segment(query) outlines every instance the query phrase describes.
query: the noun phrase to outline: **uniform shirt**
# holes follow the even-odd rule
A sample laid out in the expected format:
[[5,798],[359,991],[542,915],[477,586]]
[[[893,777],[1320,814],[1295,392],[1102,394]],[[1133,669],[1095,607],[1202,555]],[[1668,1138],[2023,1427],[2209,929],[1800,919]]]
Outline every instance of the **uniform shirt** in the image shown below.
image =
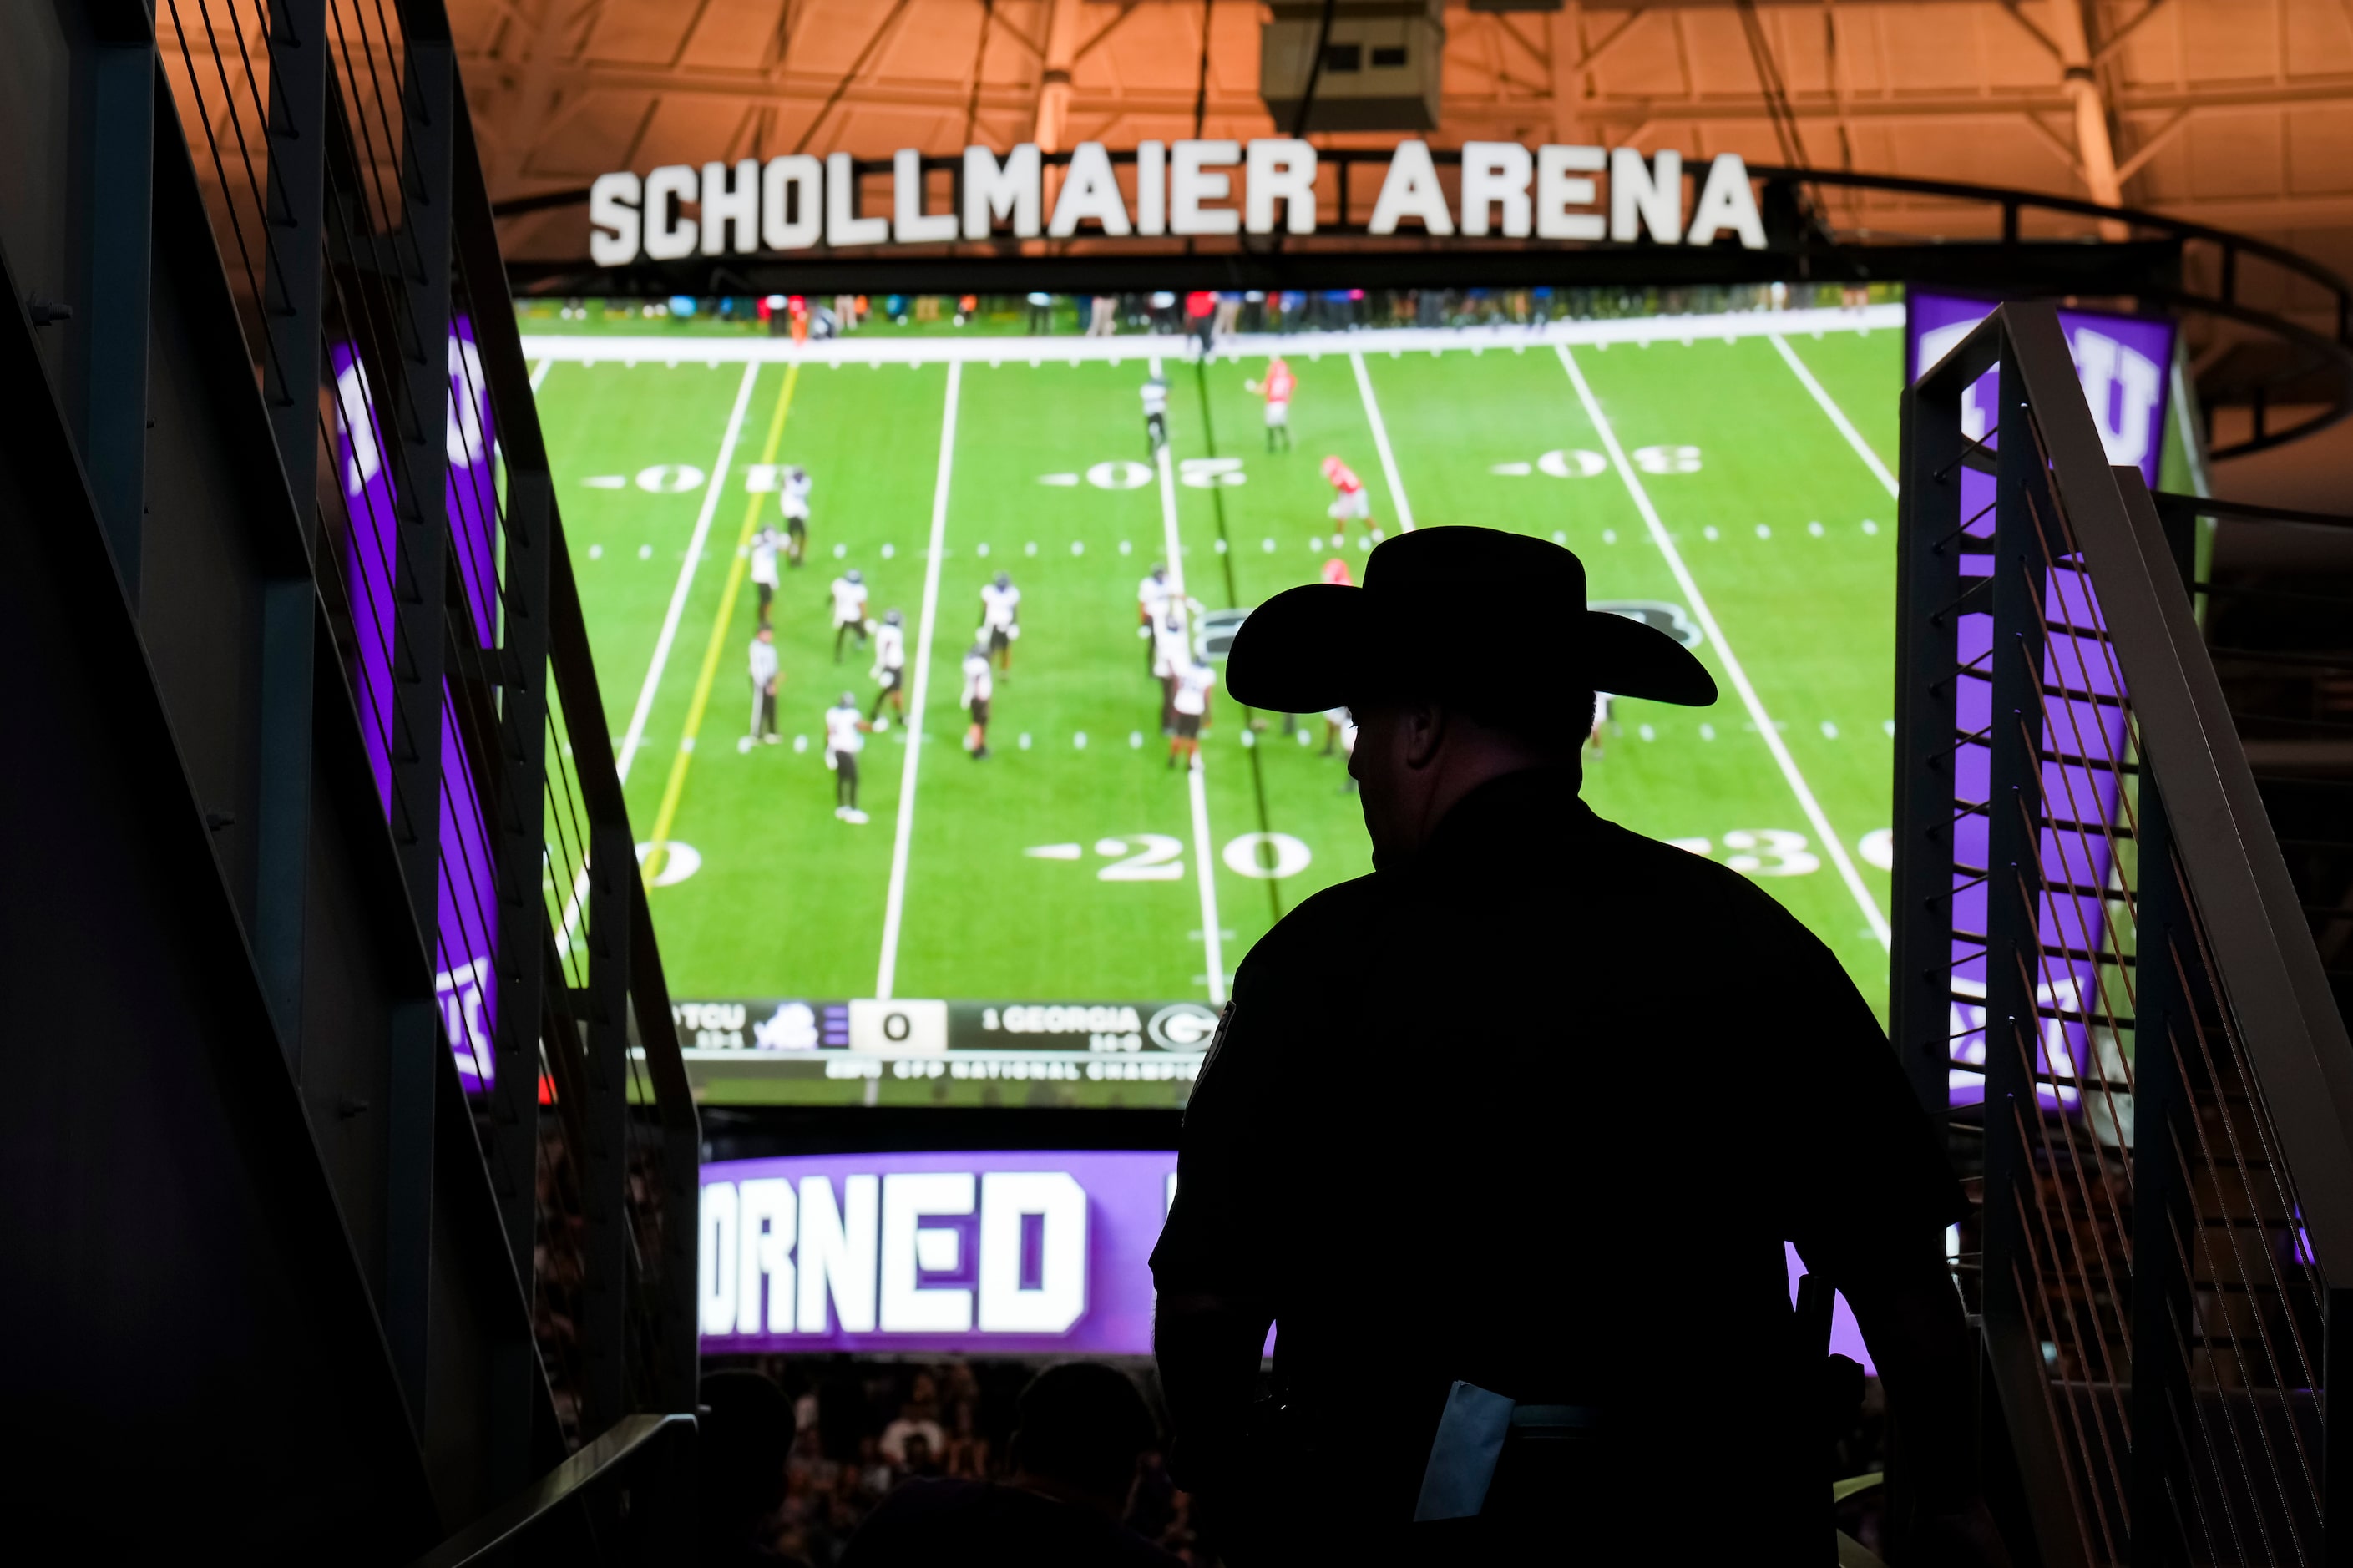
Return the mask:
[[1330,478],[1336,489],[1343,495],[1350,495],[1362,491],[1364,488],[1362,482],[1345,464],[1336,464]]
[[1271,405],[1286,404],[1292,398],[1295,386],[1295,377],[1286,364],[1271,368],[1263,384],[1263,395],[1266,402]]
[[1165,414],[1167,405],[1167,386],[1163,383],[1147,381],[1141,388],[1141,395],[1145,413],[1147,416]]
[[1147,575],[1140,582],[1137,593],[1139,603],[1149,614],[1155,626],[1164,618],[1174,591],[1166,578]]
[[754,536],[750,548],[750,572],[753,582],[773,587],[777,584],[777,551],[780,541],[774,528],[764,527]]
[[782,505],[787,516],[798,515],[806,518],[807,508],[807,501],[813,484],[811,478],[804,469],[797,472],[788,472],[783,477],[781,488]]
[[903,628],[886,622],[876,630],[874,642],[875,658],[878,668],[892,670],[902,668],[905,661],[904,637]]
[[1155,672],[1165,676],[1182,670],[1190,661],[1192,657],[1186,630],[1181,623],[1176,629],[1170,629],[1165,620],[1155,620],[1154,626],[1154,642],[1155,663],[1159,668]]
[[965,680],[963,691],[959,700],[960,705],[969,707],[975,700],[987,700],[993,695],[993,679],[989,659],[985,653],[975,652],[966,655],[962,666]]
[[980,590],[984,604],[984,628],[989,630],[1006,630],[1011,628],[1017,619],[1020,593],[1018,587],[1009,585],[999,590],[993,583],[986,585]]
[[863,621],[869,591],[863,584],[852,584],[845,578],[837,578],[830,585],[834,605],[834,618],[838,625]]
[[1195,664],[1184,669],[1178,677],[1172,700],[1173,710],[1179,714],[1198,715],[1206,711],[1208,691],[1214,684],[1214,673],[1205,666]]
[[749,647],[749,670],[752,680],[763,689],[777,676],[779,668],[779,653],[773,641],[765,641],[754,637]]
[[[1276,1319],[1275,1374],[1306,1452],[1282,1487],[1339,1529],[1390,1531],[1410,1519],[1439,1414],[1456,1378],[1524,1402],[1598,1408],[1622,1517],[1646,1532],[1672,1519],[1679,1561],[1827,1562],[1820,1444],[1791,1385],[1820,1355],[1791,1356],[1785,1240],[1826,1273],[1907,1237],[1928,1247],[1968,1206],[1884,1034],[1834,955],[1765,891],[1721,865],[1601,821],[1577,798],[1575,772],[1535,769],[1489,782],[1457,803],[1416,857],[1313,895],[1250,950],[1184,1115],[1176,1198],[1152,1260],[1157,1289],[1268,1302]],[[1704,1509],[1669,1455],[1695,1453],[1704,1450]]]
[[825,715],[828,749],[837,752],[856,753],[861,751],[864,743],[864,734],[858,727],[861,718],[860,710],[854,706],[838,706],[828,710]]

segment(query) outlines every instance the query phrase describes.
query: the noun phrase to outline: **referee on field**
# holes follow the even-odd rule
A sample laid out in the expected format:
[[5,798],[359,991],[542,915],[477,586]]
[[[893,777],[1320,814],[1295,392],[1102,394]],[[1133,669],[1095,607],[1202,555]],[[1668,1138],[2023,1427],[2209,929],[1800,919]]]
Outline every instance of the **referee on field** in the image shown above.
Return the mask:
[[[1826,947],[1748,880],[1711,861],[1604,822],[1579,800],[1578,756],[1598,688],[1627,698],[1704,706],[1715,683],[1691,651],[1640,622],[1590,610],[1577,557],[1543,540],[1464,526],[1403,533],[1373,551],[1361,586],[1296,586],[1251,612],[1234,639],[1226,681],[1236,700],[1267,711],[1350,710],[1361,729],[1352,755],[1376,869],[1302,902],[1249,953],[1185,1115],[1176,1198],[1155,1254],[1159,1368],[1176,1433],[1175,1466],[1233,1562],[1831,1563],[1826,1344],[1797,1329],[1783,1243],[1848,1297],[1883,1377],[1917,1501],[1917,1562],[2002,1562],[1968,1460],[1976,1352],[1943,1256],[1942,1231],[1965,1213],[1964,1198],[1871,1010]],[[1461,605],[1488,605],[1500,639],[1462,636]],[[1257,1386],[1269,1325],[1277,1332],[1271,1396]]]

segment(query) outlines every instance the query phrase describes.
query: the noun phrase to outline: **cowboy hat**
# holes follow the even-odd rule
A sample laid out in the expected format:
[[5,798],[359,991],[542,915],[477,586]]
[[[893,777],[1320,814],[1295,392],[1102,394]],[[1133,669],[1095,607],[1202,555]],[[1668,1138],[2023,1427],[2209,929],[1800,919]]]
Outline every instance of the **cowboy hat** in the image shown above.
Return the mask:
[[1585,566],[1574,552],[1540,538],[1480,527],[1440,525],[1391,537],[1370,552],[1360,587],[1322,582],[1286,589],[1250,612],[1235,634],[1229,660],[1227,687],[1238,702],[1271,711],[1306,712],[1362,701],[1373,694],[1413,689],[1489,692],[1538,683],[1555,689],[1591,689],[1688,706],[1711,705],[1718,691],[1706,668],[1674,637],[1637,619],[1588,608]]

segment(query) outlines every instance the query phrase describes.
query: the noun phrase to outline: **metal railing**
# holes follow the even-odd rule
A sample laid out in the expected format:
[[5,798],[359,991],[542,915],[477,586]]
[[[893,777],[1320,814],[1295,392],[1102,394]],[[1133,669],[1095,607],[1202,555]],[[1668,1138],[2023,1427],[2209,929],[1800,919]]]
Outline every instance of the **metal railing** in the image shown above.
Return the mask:
[[317,582],[419,927],[433,943],[445,1042],[456,1056],[561,1425],[574,1446],[636,1412],[691,1412],[697,1371],[692,1284],[699,1130],[676,1038],[481,172],[439,0],[162,0],[156,20],[164,75],[192,153],[293,495],[312,535]]
[[[2006,305],[1905,394],[1901,538],[1894,1036],[1924,1100],[1950,1121],[1956,1152],[1983,1201],[1951,1248],[1966,1300],[1982,1320],[1989,1371],[2028,1523],[2044,1563],[2340,1563],[2353,1548],[2353,1432],[2329,1420],[2353,1309],[2353,1052],[2153,504],[2137,468],[2110,467],[2050,306]],[[1963,395],[1985,375],[1999,377],[1996,428],[1964,428]]]

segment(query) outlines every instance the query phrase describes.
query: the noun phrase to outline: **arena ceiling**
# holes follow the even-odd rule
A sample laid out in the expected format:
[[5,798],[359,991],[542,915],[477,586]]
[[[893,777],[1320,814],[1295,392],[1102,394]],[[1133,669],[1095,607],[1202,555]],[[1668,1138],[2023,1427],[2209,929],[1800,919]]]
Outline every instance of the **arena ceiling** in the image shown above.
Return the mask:
[[[2353,273],[2353,0],[1662,0],[1607,5],[1569,2],[1552,11],[1447,10],[1439,146],[1476,139],[1592,142],[2019,187],[2135,205],[2266,237]],[[1259,35],[1268,6],[1237,0],[449,0],[466,88],[500,201],[577,188],[603,171],[799,151],[880,157],[903,146],[946,153],[971,142],[1045,144],[1279,133],[1259,95]],[[1836,201],[1839,226],[1922,235],[1983,219],[1910,197]],[[556,261],[585,253],[586,211],[576,205],[520,215],[507,223],[510,255]],[[1382,144],[1394,135],[1319,136],[1330,144]]]

